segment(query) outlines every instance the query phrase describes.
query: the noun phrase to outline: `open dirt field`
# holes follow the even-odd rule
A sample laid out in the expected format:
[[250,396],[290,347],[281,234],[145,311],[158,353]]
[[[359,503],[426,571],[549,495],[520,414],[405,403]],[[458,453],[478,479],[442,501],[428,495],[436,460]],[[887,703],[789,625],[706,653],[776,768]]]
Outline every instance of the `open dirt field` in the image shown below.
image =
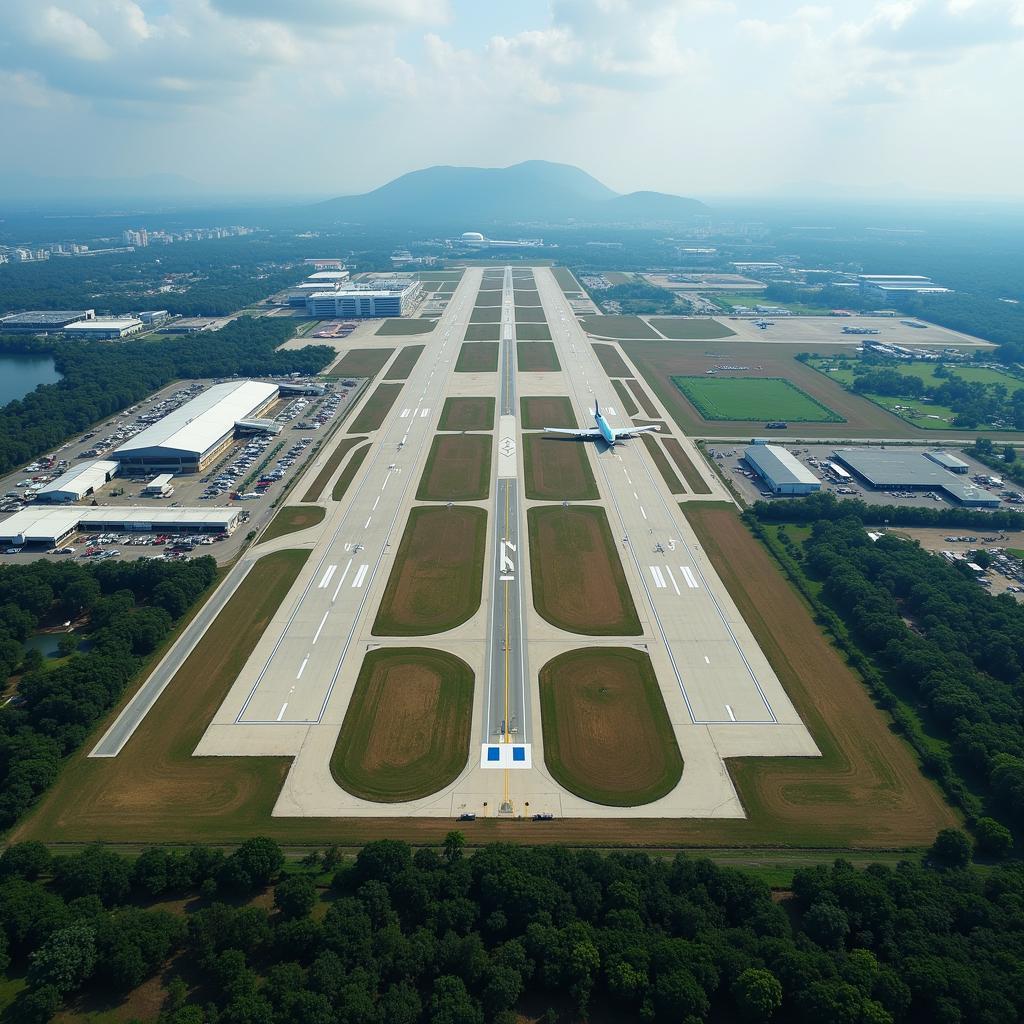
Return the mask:
[[407,336],[424,334],[434,330],[436,324],[435,320],[415,318],[386,319],[374,333],[379,336]]
[[284,535],[306,529],[319,523],[323,520],[326,511],[321,507],[288,506],[280,509],[260,538],[258,543],[263,543]]
[[389,368],[384,380],[406,380],[424,350],[425,346],[421,345],[408,345],[402,349]]
[[438,426],[439,430],[463,431],[468,430],[492,430],[494,425],[495,399],[491,397],[452,397],[445,400]]
[[365,441],[365,437],[344,437],[338,442],[330,456],[302,498],[303,502],[314,502],[318,500],[327,484],[340,465],[347,453],[355,446]]
[[391,648],[366,654],[330,764],[334,780],[345,790],[364,799],[382,802],[395,802],[418,799],[438,791],[455,779],[465,766],[469,755],[474,678],[471,668],[460,659],[445,652],[420,648]]
[[566,428],[577,428],[578,424],[571,402],[567,397],[549,396],[521,397],[520,402],[523,429],[542,429],[547,426]]
[[476,342],[498,341],[500,337],[500,323],[494,323],[492,324],[469,324],[466,328],[464,339],[465,341]]
[[922,775],[911,750],[889,727],[886,716],[872,704],[865,687],[819,630],[805,605],[731,507],[689,503],[682,506],[703,547],[779,677],[823,755],[821,759],[737,759],[727,762],[750,818],[739,831],[759,836],[759,841],[788,841],[794,844],[928,844],[938,830],[957,821],[936,787]]
[[517,343],[517,358],[519,372],[530,372],[559,371],[561,367],[552,342],[521,342]]
[[517,323],[516,328],[516,336],[519,341],[551,341],[551,336],[550,329],[546,323]]
[[470,501],[485,500],[488,496],[490,477],[492,438],[491,434],[445,434],[434,437],[416,495],[417,501]]
[[642,434],[641,438],[647,450],[672,494],[680,494],[685,493],[685,489],[674,471],[664,450],[657,439],[650,434]]
[[711,494],[711,488],[703,478],[682,446],[676,438],[664,438],[663,443],[665,448],[680,471],[690,490],[696,494]]
[[528,509],[529,544],[534,605],[540,615],[558,628],[586,635],[639,635],[642,630],[605,512],[599,506],[541,506]]
[[[94,744],[87,742],[72,757],[58,780],[19,829],[20,838],[44,838],[49,842],[102,840],[147,843],[170,840],[178,842],[237,841],[249,835],[263,834],[289,764],[286,758],[195,757],[191,755],[208,724],[309,556],[307,551],[281,551],[259,559],[117,758],[91,759],[85,756]],[[111,718],[97,727],[96,736],[105,728]]]
[[331,367],[328,374],[344,377],[373,377],[377,375],[396,350],[392,348],[374,348],[372,349],[351,349]]
[[529,499],[560,501],[565,500],[597,500],[600,494],[586,453],[585,443],[571,438],[558,438],[550,435],[524,433],[522,437],[525,474],[525,496]]
[[331,499],[338,502],[343,498],[355,476],[370,450],[371,445],[365,445],[354,453],[345,467],[339,475],[332,489]]
[[592,336],[613,339],[655,339],[659,336],[649,325],[638,316],[630,315],[597,315],[581,317],[580,321],[585,331]]
[[405,385],[399,383],[381,383],[366,402],[353,422],[349,427],[347,432],[351,434],[361,433],[378,429],[381,425]]
[[632,377],[632,372],[626,364],[618,350],[615,346],[608,344],[593,344],[592,347],[600,363],[608,376],[613,378],[618,377],[627,378]]
[[736,332],[715,319],[660,318],[650,317],[647,322],[658,332],[673,340],[701,340],[716,339],[734,336]]
[[473,507],[415,507],[411,511],[372,631],[374,635],[399,636],[420,636],[446,631],[468,620],[480,607],[487,515],[484,510]]
[[944,432],[919,430],[870,402],[847,391],[794,358],[807,347],[783,344],[727,342],[715,349],[713,342],[700,345],[687,345],[664,341],[626,341],[622,347],[652,389],[683,431],[691,435],[736,436],[755,436],[764,429],[764,418],[742,421],[714,421],[705,419],[672,382],[672,375],[705,376],[710,368],[724,367],[731,378],[785,378],[847,422],[815,423],[809,428],[815,436],[853,438],[857,437],[920,438],[926,443],[942,436]]
[[670,792],[681,778],[683,763],[648,654],[627,648],[568,651],[545,664],[539,674],[545,762],[553,777],[572,793],[597,803],[616,806],[636,806],[654,801]]
[[461,347],[455,367],[455,372],[492,372],[497,370],[499,347],[498,343],[483,342],[481,343],[464,343]]

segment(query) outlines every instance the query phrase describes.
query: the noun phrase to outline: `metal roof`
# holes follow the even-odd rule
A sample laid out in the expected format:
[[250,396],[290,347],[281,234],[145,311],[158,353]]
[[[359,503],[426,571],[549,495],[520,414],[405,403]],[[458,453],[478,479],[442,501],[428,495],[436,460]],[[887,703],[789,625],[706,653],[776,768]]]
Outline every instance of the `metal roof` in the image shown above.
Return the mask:
[[776,484],[820,484],[819,479],[787,450],[780,446],[768,444],[748,446],[745,450],[745,458],[761,472],[767,479]]
[[87,529],[115,529],[121,527],[151,532],[166,529],[186,529],[190,527],[202,529],[218,528],[226,530],[232,527],[240,514],[240,510],[231,508],[165,508],[129,506],[73,506],[61,508],[28,507],[0,522],[0,539],[7,540],[18,538],[27,543],[44,542],[67,535],[72,530],[80,526]]
[[876,488],[889,489],[903,487],[942,490],[963,504],[997,506],[1000,502],[998,497],[950,472],[929,458],[924,451],[910,449],[853,448],[834,450],[833,455]]
[[969,464],[955,456],[947,452],[940,451],[936,452],[925,452],[926,457],[947,469],[968,470]]
[[215,385],[138,434],[117,449],[114,454],[138,455],[147,451],[180,451],[200,456],[216,444],[233,429],[237,421],[247,419],[278,392],[277,385],[258,381],[235,381]]
[[103,485],[118,470],[119,462],[108,460],[99,460],[80,464],[70,468],[61,476],[40,488],[39,496],[44,498],[50,494],[66,492],[82,495]]

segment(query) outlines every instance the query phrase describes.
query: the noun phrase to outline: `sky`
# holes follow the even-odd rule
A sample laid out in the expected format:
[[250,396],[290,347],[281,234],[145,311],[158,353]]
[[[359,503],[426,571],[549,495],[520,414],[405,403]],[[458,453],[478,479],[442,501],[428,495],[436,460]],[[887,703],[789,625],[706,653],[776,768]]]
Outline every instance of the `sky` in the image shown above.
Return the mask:
[[652,189],[699,197],[819,194],[912,197],[1021,197],[1024,193],[1024,0],[892,0],[811,4],[777,0],[47,0],[0,0],[0,170],[31,175],[118,177],[170,173],[184,175],[209,188],[244,193],[331,195],[365,191],[409,170],[434,164],[504,166],[529,158],[577,164],[616,190]]

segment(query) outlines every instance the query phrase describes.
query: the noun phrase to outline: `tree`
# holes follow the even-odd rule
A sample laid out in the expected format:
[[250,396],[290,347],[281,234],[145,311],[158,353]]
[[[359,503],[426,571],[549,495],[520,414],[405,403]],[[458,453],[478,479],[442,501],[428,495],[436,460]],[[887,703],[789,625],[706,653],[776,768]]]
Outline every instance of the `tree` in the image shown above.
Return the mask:
[[465,845],[465,837],[462,832],[453,830],[447,833],[444,842],[444,856],[449,865],[462,858]]
[[761,968],[748,968],[739,975],[731,988],[731,993],[735,1001],[739,1012],[743,1019],[759,1024],[769,1020],[782,1003],[782,987],[777,978],[768,970]]
[[849,931],[849,924],[846,913],[839,907],[829,902],[818,902],[809,908],[803,919],[804,932],[814,941],[825,948],[837,948],[843,944]]
[[985,853],[998,859],[1008,856],[1013,846],[1013,839],[1010,830],[991,817],[981,817],[975,824],[974,830],[978,840],[978,848]]
[[31,881],[50,868],[51,856],[48,848],[42,843],[37,841],[27,841],[11,845],[6,848],[0,858],[0,879],[13,878],[21,878]]
[[948,868],[964,868],[970,863],[972,855],[972,846],[969,838],[963,831],[953,828],[948,828],[940,831],[928,852],[927,859],[936,866]]
[[29,981],[34,988],[51,987],[63,995],[78,989],[91,975],[96,965],[96,953],[95,934],[92,928],[80,923],[54,932],[41,947],[30,956]]
[[273,840],[266,837],[255,837],[242,843],[236,851],[227,858],[220,872],[220,879],[228,888],[238,890],[265,888],[280,870],[284,862],[284,857],[279,845]]
[[308,916],[317,900],[317,892],[314,880],[309,875],[291,875],[278,883],[275,890],[274,901],[275,906],[284,918],[292,919]]
[[1017,457],[1016,449],[1011,445],[1006,445],[1003,449],[1003,460],[1007,463],[1012,463],[1016,461]]

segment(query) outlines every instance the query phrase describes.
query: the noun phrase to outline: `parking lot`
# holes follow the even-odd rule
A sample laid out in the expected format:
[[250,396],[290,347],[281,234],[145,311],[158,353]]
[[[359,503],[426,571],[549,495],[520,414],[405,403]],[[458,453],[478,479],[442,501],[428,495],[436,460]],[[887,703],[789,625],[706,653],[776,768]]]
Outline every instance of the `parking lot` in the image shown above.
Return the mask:
[[[223,534],[81,534],[52,550],[2,548],[4,560],[29,561],[40,556],[106,558],[187,557],[191,554],[212,554],[221,562],[232,557],[250,530],[262,526],[272,513],[272,506],[302,467],[334,429],[366,386],[362,378],[326,382],[324,395],[282,395],[264,415],[281,427],[278,434],[255,434],[239,437],[205,473],[175,475],[163,495],[146,493],[149,476],[118,476],[77,504],[85,505],[165,508],[243,507],[239,526],[230,538]],[[116,447],[193,398],[217,380],[172,384],[41,458],[0,480],[0,519],[36,503],[39,489],[84,460],[111,458]]]

